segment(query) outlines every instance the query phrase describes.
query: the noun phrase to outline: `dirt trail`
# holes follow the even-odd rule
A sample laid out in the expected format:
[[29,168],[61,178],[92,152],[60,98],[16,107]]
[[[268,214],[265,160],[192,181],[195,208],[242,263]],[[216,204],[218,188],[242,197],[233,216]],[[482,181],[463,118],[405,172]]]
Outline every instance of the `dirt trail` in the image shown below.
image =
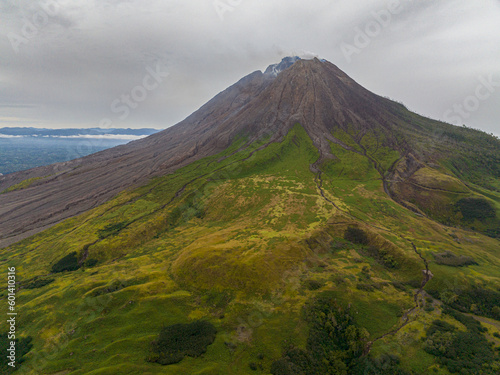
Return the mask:
[[[364,355],[369,354],[373,344],[377,341],[382,339],[390,335],[396,334],[398,332],[410,322],[410,316],[415,310],[419,308],[419,295],[423,295],[425,287],[432,277],[432,274],[429,269],[428,261],[421,253],[413,242],[401,235],[394,233],[388,229],[376,226],[365,221],[338,207],[334,202],[327,198],[323,188],[323,181],[321,177],[322,173],[318,166],[318,161],[311,166],[311,170],[315,171],[316,173],[315,181],[322,197],[334,207],[355,220],[362,222],[366,225],[376,229],[382,230],[397,236],[409,243],[412,247],[414,251],[422,261],[426,269],[422,271],[423,275],[421,285],[414,295],[414,299],[415,305],[404,313],[402,317],[403,323],[398,327],[367,343],[365,348]],[[390,194],[387,195],[392,199],[393,199]],[[384,185],[385,187],[385,180]]]

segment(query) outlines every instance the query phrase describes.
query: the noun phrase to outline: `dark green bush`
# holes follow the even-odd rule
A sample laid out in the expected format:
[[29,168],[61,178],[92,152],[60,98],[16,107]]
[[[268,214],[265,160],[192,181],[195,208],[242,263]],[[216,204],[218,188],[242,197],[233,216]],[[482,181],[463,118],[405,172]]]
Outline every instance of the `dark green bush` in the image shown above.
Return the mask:
[[444,308],[443,313],[447,314],[466,326],[467,332],[459,331],[453,326],[443,321],[438,320],[434,321],[426,332],[427,336],[424,346],[424,350],[433,355],[439,358],[439,362],[447,367],[450,372],[455,373],[459,372],[465,375],[473,375],[477,374],[492,375],[496,373],[491,364],[497,359],[495,353],[489,345],[487,340],[482,334],[485,329],[480,323],[471,317],[462,314],[449,308]]
[[[0,350],[2,354],[2,361],[0,361],[0,374],[8,374],[12,373],[18,369],[20,364],[24,362],[25,358],[23,357],[32,349],[32,338],[30,337],[22,338],[13,340],[9,339],[7,333],[2,333],[4,334],[0,334]],[[13,368],[8,365],[9,360],[6,358],[11,341],[16,341],[16,366],[18,367]]]
[[150,362],[155,362],[164,365],[174,364],[179,362],[186,356],[197,357],[206,352],[208,345],[212,344],[215,339],[217,331],[215,327],[210,322],[204,321],[198,321],[188,324],[176,324],[171,326],[163,327],[160,332],[158,339],[151,343],[151,355],[146,359]]
[[374,358],[370,356],[364,357],[361,358],[356,365],[349,374],[356,375],[412,375],[412,373],[406,371],[399,368],[400,359],[396,356],[392,354],[382,354],[381,356]]
[[170,213],[167,219],[167,221],[169,228],[173,228],[194,218],[203,218],[205,213],[200,200],[196,198],[196,193],[190,194],[181,205],[175,207]]
[[387,268],[398,268],[399,264],[398,263],[394,257],[388,250],[384,249],[380,249],[374,246],[369,246],[365,251],[368,255],[372,257],[379,263]]
[[205,303],[211,307],[221,309],[226,308],[229,303],[231,302],[234,297],[232,292],[226,290],[220,291],[213,289],[204,292],[202,299]]
[[347,247],[346,243],[345,243],[338,241],[337,242],[333,242],[330,244],[330,248],[332,252],[334,252],[345,249]]
[[140,281],[139,279],[133,278],[135,279],[121,280],[114,280],[107,284],[107,285],[94,289],[91,295],[94,297],[107,294],[112,293],[133,285],[137,285]]
[[35,289],[40,288],[49,284],[56,280],[51,278],[46,279],[42,278],[38,278],[40,279],[35,279],[25,286],[26,289]]
[[344,234],[344,239],[351,242],[355,244],[368,245],[369,241],[367,234],[361,229],[360,228],[349,226],[351,227],[348,227]]
[[371,292],[372,292],[376,289],[375,288],[372,284],[368,283],[358,283],[356,286],[357,289],[360,290]]
[[401,282],[397,281],[393,281],[392,284],[394,287],[395,288],[400,291],[406,291],[406,285]]
[[455,267],[461,267],[471,265],[475,265],[479,264],[472,258],[467,256],[462,255],[458,256],[449,251],[446,251],[442,253],[434,253],[433,255],[437,264],[450,266]]
[[309,290],[315,290],[319,289],[324,286],[324,282],[316,280],[310,279],[304,281],[304,286]]
[[284,351],[283,356],[272,364],[270,373],[274,375],[369,375],[412,375],[412,373],[400,369],[398,357],[388,354],[373,358],[369,356],[363,356],[369,335],[365,330],[356,326],[354,319],[355,314],[350,308],[339,304],[332,293],[324,292],[304,306],[304,314],[309,327],[309,335],[305,349],[291,346]]
[[284,358],[273,362],[270,371],[272,375],[306,375],[302,370],[302,369],[293,363],[288,360]]
[[490,237],[495,238],[500,238],[500,225],[497,223],[495,228],[488,228],[485,230],[485,234]]
[[469,289],[456,291],[457,298],[448,303],[450,306],[460,311],[467,313],[471,311],[472,305],[475,305],[475,314],[499,320],[500,318],[500,292],[495,290],[487,289],[475,286]]
[[103,229],[99,229],[97,233],[100,239],[103,239],[117,234],[122,230],[128,226],[128,222],[122,222],[114,224],[109,224],[105,227]]
[[472,221],[476,220],[483,221],[492,218],[496,218],[496,212],[494,208],[487,200],[480,198],[463,198],[458,201],[455,205],[456,209],[461,213],[465,221]]
[[271,374],[276,375],[302,374],[304,375],[347,374],[348,369],[354,364],[355,360],[361,356],[365,347],[368,337],[367,331],[355,325],[352,312],[347,308],[338,304],[331,293],[325,292],[306,304],[303,311],[309,327],[309,336],[307,342],[306,349],[291,347],[284,351],[282,358],[274,362],[271,368]]
[[52,267],[52,271],[53,273],[57,273],[67,271],[74,271],[80,268],[80,266],[77,258],[77,254],[76,252],[72,252],[61,259],[55,264]]
[[422,284],[422,280],[420,278],[419,280],[415,279],[413,280],[409,280],[402,283],[403,285],[407,285],[411,287],[412,288],[417,289],[415,288],[420,288]]
[[96,264],[97,266],[98,260],[96,259],[89,259],[85,262],[85,266],[90,268],[95,266]]

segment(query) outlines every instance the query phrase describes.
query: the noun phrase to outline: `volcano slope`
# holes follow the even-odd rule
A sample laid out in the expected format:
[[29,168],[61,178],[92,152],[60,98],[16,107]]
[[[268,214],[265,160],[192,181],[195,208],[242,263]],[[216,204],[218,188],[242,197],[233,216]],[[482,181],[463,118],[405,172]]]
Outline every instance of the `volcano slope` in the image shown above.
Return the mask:
[[499,368],[500,270],[499,221],[500,193],[499,140],[476,130],[455,127],[415,115],[402,106],[367,91],[329,62],[314,60],[281,63],[283,70],[276,75],[255,72],[222,93],[178,125],[143,140],[58,166],[40,168],[8,176],[1,182],[2,266],[17,268],[18,344],[26,353],[17,373],[36,374],[415,374],[441,373],[496,374]]

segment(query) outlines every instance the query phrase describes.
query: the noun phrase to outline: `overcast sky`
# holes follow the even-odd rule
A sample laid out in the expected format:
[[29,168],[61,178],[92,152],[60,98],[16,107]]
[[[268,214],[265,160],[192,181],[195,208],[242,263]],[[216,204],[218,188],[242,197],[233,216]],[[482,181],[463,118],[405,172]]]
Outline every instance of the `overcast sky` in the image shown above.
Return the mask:
[[403,102],[410,109],[420,114],[458,124],[465,124],[500,136],[500,0],[309,0],[0,0],[0,126],[71,127],[143,127],[166,128],[180,121],[218,93],[244,76],[256,70],[261,70],[289,55],[318,56],[335,64],[359,83],[375,93]]

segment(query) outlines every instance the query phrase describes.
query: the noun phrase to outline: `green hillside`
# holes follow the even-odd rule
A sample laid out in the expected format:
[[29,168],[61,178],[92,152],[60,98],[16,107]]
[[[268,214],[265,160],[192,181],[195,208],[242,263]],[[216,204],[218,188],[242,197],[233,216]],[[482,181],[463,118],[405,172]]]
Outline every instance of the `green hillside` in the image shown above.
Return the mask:
[[[32,340],[16,374],[275,374],[497,374],[500,368],[500,247],[494,231],[498,222],[500,202],[498,180],[478,181],[479,169],[454,171],[459,162],[435,156],[436,165],[420,169],[411,181],[394,189],[404,201],[391,200],[384,189],[386,178],[407,156],[399,148],[377,143],[381,135],[373,132],[360,139],[340,130],[335,136],[353,147],[355,153],[330,142],[333,158],[323,158],[302,126],[297,123],[280,143],[269,143],[267,138],[250,144],[242,137],[221,154],[199,160],[167,176],[155,178],[142,188],[126,191],[102,205],[0,251],[1,264],[16,267],[19,286],[17,292],[18,328],[22,340]],[[465,199],[484,200],[494,211],[477,214]],[[11,373],[5,365],[0,373]]]

